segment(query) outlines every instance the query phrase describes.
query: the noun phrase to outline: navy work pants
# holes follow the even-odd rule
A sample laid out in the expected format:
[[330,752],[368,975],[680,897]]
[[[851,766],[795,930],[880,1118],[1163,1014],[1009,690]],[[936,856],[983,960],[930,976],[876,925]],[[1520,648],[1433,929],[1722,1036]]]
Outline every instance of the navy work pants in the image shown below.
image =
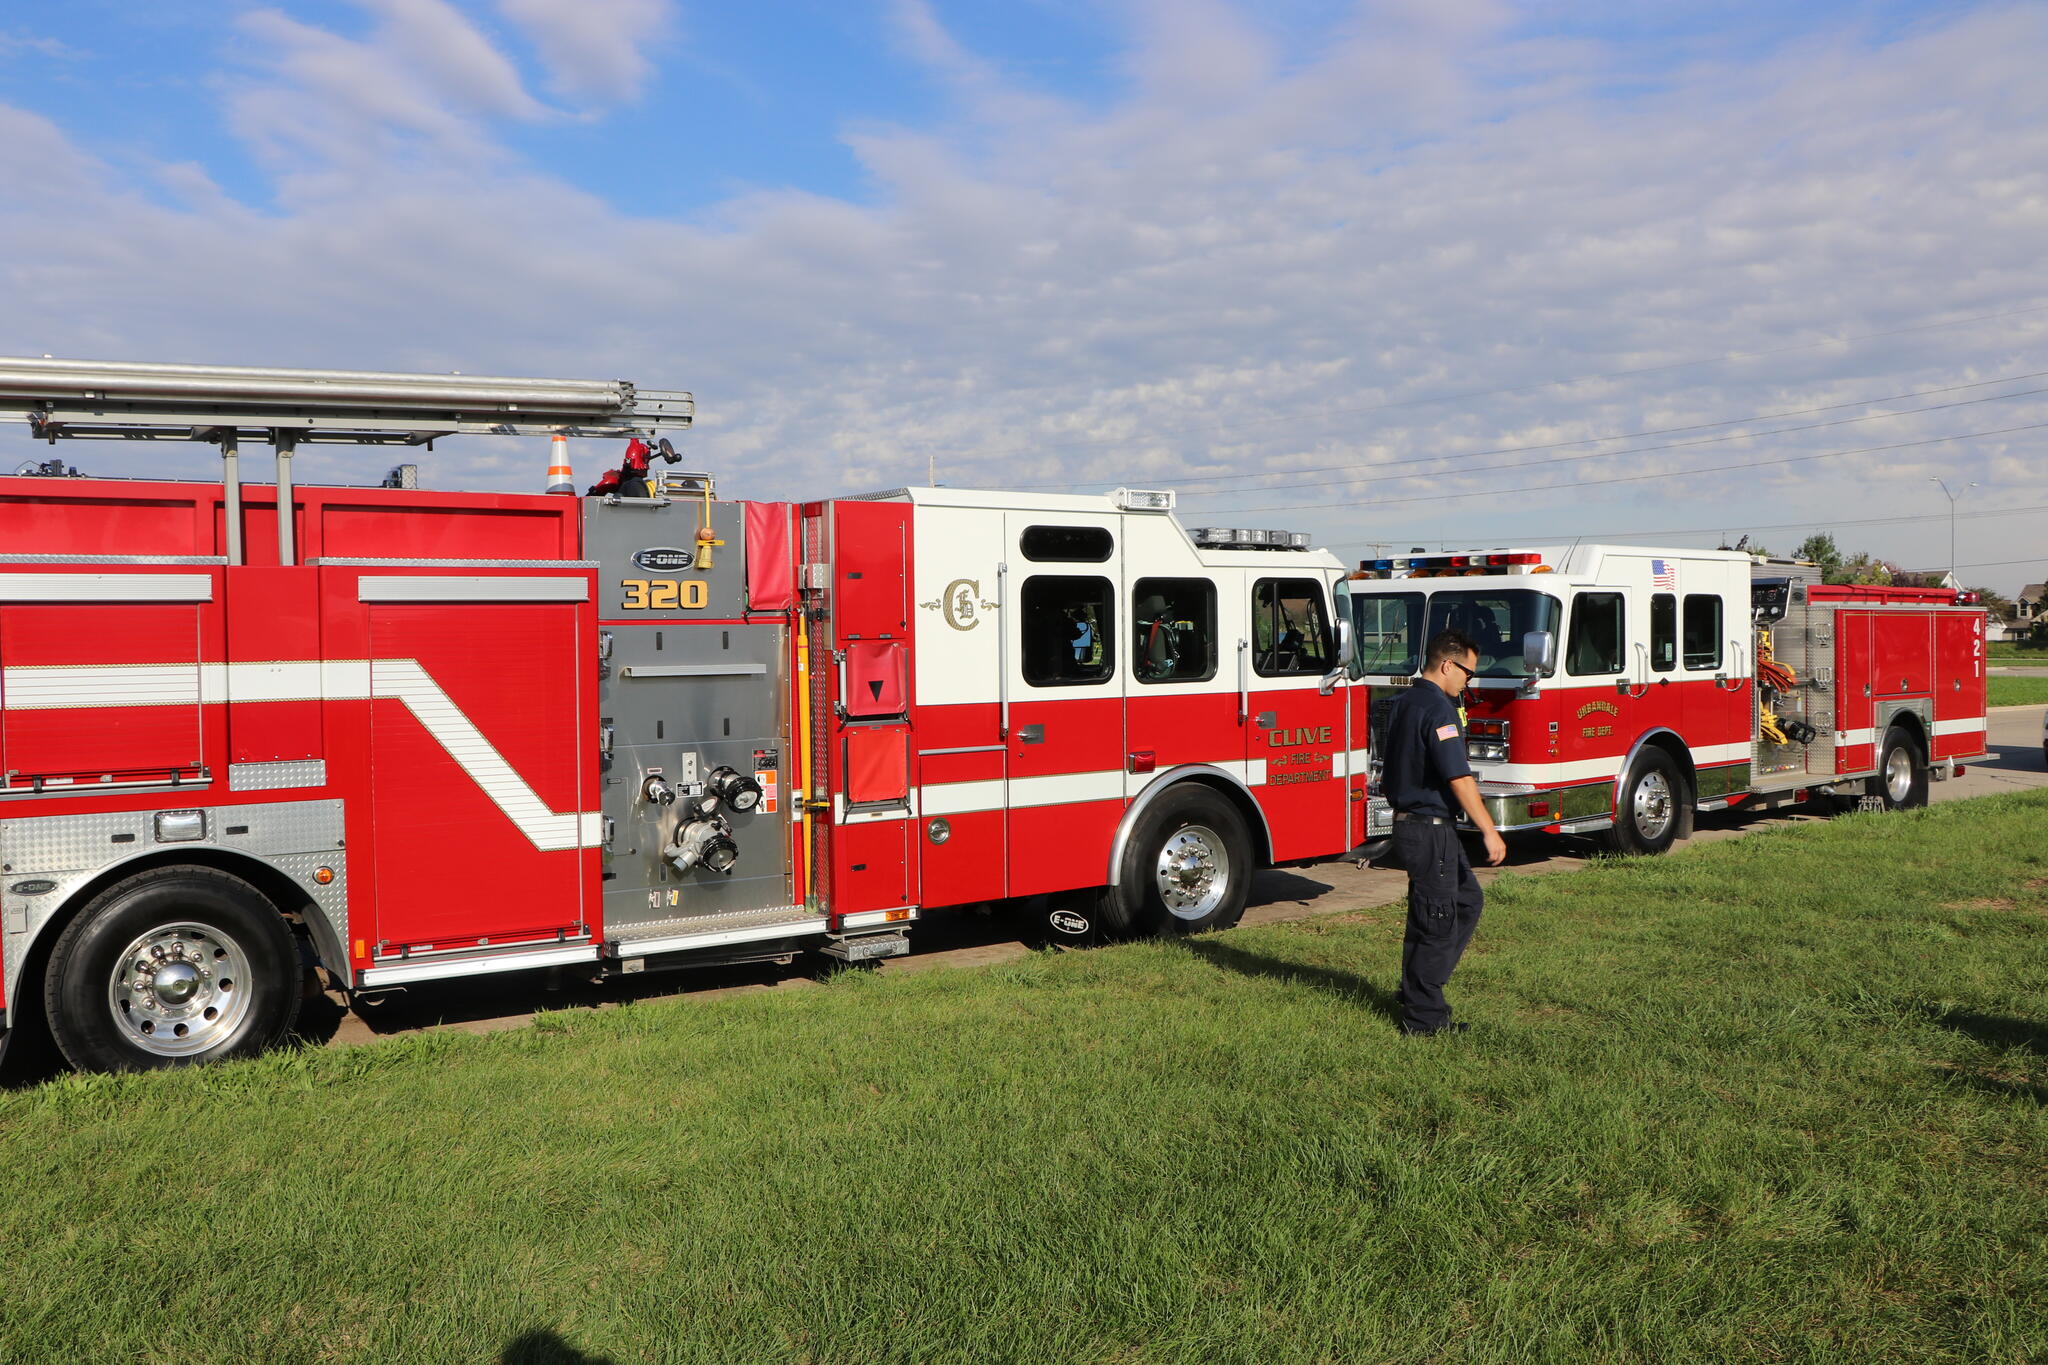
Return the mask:
[[1394,824],[1394,847],[1409,876],[1408,910],[1398,999],[1403,1011],[1401,1025],[1406,1032],[1428,1032],[1449,1023],[1452,1012],[1442,992],[1479,923],[1484,898],[1454,827],[1404,819]]

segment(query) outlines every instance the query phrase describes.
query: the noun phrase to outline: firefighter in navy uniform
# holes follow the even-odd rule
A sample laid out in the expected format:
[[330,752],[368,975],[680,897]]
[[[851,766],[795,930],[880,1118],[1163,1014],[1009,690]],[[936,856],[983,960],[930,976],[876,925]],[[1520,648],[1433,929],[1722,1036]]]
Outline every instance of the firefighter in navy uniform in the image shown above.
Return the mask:
[[1455,811],[1462,810],[1483,836],[1488,865],[1497,865],[1505,859],[1505,846],[1482,802],[1469,764],[1455,697],[1476,672],[1479,657],[1473,640],[1456,630],[1444,630],[1430,640],[1422,673],[1394,704],[1386,724],[1383,761],[1383,791],[1394,810],[1393,843],[1409,876],[1408,911],[1398,998],[1402,1008],[1401,1031],[1412,1036],[1467,1031],[1469,1024],[1453,1023],[1443,990],[1479,922],[1484,900],[1454,825]]

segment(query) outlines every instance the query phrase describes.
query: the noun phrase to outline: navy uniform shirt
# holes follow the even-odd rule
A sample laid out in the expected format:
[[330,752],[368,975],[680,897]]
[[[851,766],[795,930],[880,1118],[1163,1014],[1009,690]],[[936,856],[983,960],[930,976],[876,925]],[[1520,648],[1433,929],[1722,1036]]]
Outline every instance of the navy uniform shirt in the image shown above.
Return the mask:
[[1450,789],[1453,779],[1472,776],[1455,702],[1433,683],[1420,679],[1402,692],[1390,710],[1384,736],[1382,790],[1394,810],[1451,818],[1460,809]]

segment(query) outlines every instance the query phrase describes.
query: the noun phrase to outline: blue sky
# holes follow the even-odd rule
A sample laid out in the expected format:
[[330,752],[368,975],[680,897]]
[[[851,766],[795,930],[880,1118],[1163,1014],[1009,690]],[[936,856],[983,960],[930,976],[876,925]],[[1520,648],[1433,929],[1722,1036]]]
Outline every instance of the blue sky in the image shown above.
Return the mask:
[[[713,4],[686,0],[19,0],[0,9],[0,352],[616,376],[699,394],[698,458],[735,469],[735,492],[766,497],[921,480],[1098,487],[1126,481],[1181,486],[1192,520],[1244,520],[1263,508],[1342,547],[1640,531],[1692,542],[1805,520],[1918,568],[1947,556],[1947,508],[1927,480],[1969,481],[1970,576],[2002,587],[2045,577],[2048,474],[2038,433],[2048,314],[2037,258],[2048,227],[2048,14],[2037,4],[1568,3],[1564,0],[1056,0]],[[542,455],[481,444],[436,452],[442,486],[529,487]],[[145,472],[135,452],[104,446],[73,457],[110,472]],[[148,472],[203,468],[198,452],[155,451]],[[1629,435],[1688,425],[1703,445]],[[331,478],[371,471],[330,453]]]

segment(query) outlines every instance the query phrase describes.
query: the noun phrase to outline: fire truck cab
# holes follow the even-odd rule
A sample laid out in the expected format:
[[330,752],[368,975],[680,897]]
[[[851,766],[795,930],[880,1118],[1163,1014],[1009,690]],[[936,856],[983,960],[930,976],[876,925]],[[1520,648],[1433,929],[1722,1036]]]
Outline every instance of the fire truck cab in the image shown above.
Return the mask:
[[[854,962],[908,952],[907,927],[932,909],[1000,901],[1028,908],[1052,938],[1197,932],[1236,922],[1256,866],[1344,854],[1365,837],[1364,696],[1349,676],[1345,568],[1297,534],[1182,528],[1170,493],[1128,489],[1090,497],[921,489],[801,503],[725,501],[710,474],[661,471],[633,494],[575,497],[422,491],[401,471],[380,488],[306,486],[292,479],[293,452],[315,443],[415,446],[462,433],[648,439],[688,427],[693,400],[620,383],[0,360],[0,409],[19,406],[48,440],[209,441],[222,451],[221,482],[84,479],[59,461],[0,483],[0,1046],[27,1017],[46,1023],[64,1056],[80,1068],[150,1068],[245,1055],[283,1036],[311,970],[355,997],[546,968],[597,975],[820,952]],[[240,448],[258,440],[276,448],[275,483],[243,482]]]
[[[1760,559],[1741,552],[1572,544],[1365,560],[1350,586],[1359,672],[1383,690],[1408,685],[1431,635],[1458,628],[1477,644],[1481,666],[1464,698],[1468,751],[1491,816],[1502,829],[1599,834],[1621,851],[1655,854],[1690,834],[1695,811],[1823,798],[1896,808],[1924,804],[1929,780],[1945,780],[1986,750],[1984,612],[1957,593],[1938,590],[1831,587],[1812,564]],[[1381,715],[1393,698],[1384,690],[1373,707]]]

